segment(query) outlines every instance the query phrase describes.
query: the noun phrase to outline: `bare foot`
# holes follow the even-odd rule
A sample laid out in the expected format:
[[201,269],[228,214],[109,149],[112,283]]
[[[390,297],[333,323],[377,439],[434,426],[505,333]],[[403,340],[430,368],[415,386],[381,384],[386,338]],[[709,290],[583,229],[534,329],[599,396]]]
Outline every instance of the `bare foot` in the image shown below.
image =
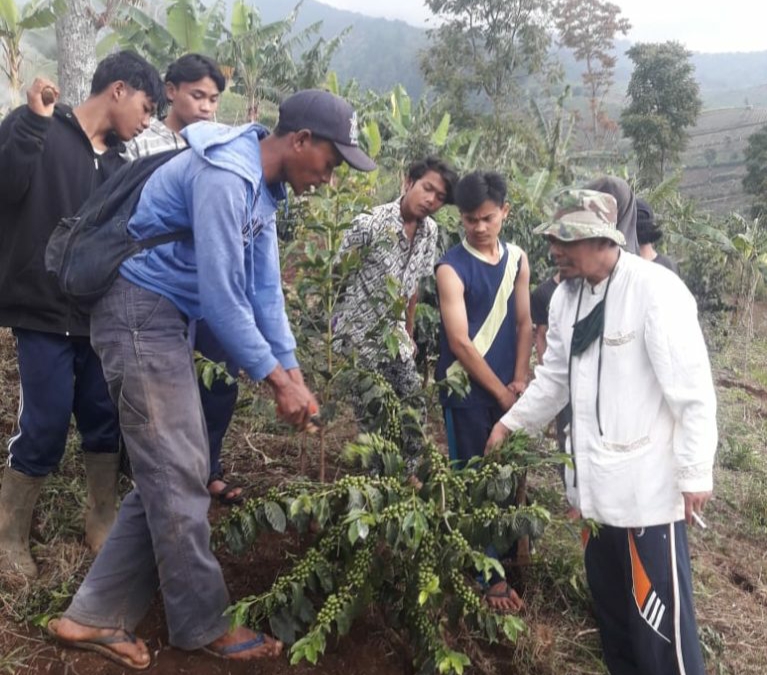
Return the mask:
[[523,600],[519,596],[514,589],[510,587],[504,579],[490,586],[485,593],[485,598],[489,606],[494,612],[502,614],[517,614],[524,610],[525,605]]
[[82,625],[66,618],[51,620],[48,624],[48,632],[59,641],[62,645],[95,651],[112,660],[135,669],[143,669],[149,666],[151,660],[151,656],[147,647],[143,640],[134,637],[125,630],[117,628],[100,628]]
[[247,660],[278,657],[283,649],[283,643],[263,633],[253,631],[245,627],[241,626],[228,632],[207,646],[204,651],[223,658],[237,660]]

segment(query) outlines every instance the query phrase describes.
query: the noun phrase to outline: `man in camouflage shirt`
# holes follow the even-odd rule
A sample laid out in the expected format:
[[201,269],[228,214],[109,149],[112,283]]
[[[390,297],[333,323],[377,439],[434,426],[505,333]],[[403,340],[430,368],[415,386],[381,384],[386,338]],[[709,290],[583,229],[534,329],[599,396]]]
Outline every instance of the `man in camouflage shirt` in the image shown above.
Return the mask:
[[[430,157],[412,164],[409,168],[403,195],[394,201],[374,208],[371,213],[358,216],[345,233],[339,256],[356,251],[360,256],[360,264],[350,280],[334,324],[337,345],[348,353],[355,352],[361,368],[381,372],[400,397],[406,397],[418,391],[419,385],[415,361],[415,347],[412,336],[419,281],[433,272],[437,251],[437,223],[431,218],[444,204],[450,204],[457,175],[444,161]],[[400,297],[408,301],[405,316],[395,316],[391,292],[392,285]],[[396,339],[397,353],[393,358],[386,345],[387,334]]]
[[588,190],[566,190],[558,195],[554,219],[535,230],[546,237],[562,280],[551,299],[546,353],[531,385],[494,428],[487,447],[497,444],[512,430],[539,431],[569,402],[573,412],[565,444],[573,462],[566,469],[566,490],[572,513],[597,522],[597,535],[589,537],[585,547],[585,565],[608,669],[612,675],[705,675],[694,614],[687,526],[702,522],[699,515],[711,495],[713,462],[717,441],[715,396],[707,351],[698,321],[695,301],[682,281],[669,270],[621,250],[626,238],[616,229],[617,205],[614,196]]

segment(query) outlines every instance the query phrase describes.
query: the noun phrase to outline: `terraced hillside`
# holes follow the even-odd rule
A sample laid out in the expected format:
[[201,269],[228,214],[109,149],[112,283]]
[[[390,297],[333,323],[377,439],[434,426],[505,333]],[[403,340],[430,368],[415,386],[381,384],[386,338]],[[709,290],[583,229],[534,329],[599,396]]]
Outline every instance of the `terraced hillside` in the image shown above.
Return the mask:
[[746,214],[750,206],[750,197],[743,192],[741,181],[745,174],[744,153],[749,137],[767,123],[767,107],[744,105],[737,107],[711,109],[702,113],[696,127],[692,132],[688,148],[683,158],[684,169],[681,189],[684,194],[696,200],[700,207],[718,215],[736,211]]

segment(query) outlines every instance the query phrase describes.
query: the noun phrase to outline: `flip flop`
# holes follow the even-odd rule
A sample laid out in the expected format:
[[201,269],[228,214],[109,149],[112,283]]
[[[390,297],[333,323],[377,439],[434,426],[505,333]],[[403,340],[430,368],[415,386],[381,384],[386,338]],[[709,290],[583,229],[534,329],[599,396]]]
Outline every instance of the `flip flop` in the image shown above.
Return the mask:
[[211,498],[217,500],[221,505],[230,506],[241,505],[245,500],[243,493],[230,497],[227,494],[237,489],[243,489],[244,486],[234,483],[228,483],[224,480],[222,475],[217,475],[210,478],[207,486],[216,481],[220,481],[224,483],[224,487],[218,491],[212,492],[209,491]]
[[[202,651],[211,655],[224,659],[228,659],[232,655],[241,653],[261,646],[267,644],[267,637],[263,632],[258,632],[255,637],[245,641],[221,647],[217,647],[207,646],[202,648]],[[268,654],[261,657],[253,657],[256,658],[274,658],[279,655]]]
[[95,652],[116,663],[133,670],[142,671],[148,669],[152,663],[151,654],[149,661],[143,665],[138,664],[126,655],[120,654],[109,648],[109,645],[129,643],[136,644],[137,640],[136,635],[126,630],[122,630],[122,634],[99,636],[86,640],[70,640],[62,637],[51,627],[50,621],[46,627],[46,632],[62,646]]

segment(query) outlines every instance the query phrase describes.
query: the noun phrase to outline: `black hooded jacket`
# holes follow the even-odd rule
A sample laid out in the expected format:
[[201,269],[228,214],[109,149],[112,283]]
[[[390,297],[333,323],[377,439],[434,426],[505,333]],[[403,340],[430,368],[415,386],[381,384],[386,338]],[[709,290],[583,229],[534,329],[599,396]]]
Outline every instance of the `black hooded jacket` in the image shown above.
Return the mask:
[[102,154],[97,153],[69,107],[57,104],[52,117],[38,116],[25,105],[16,109],[5,118],[0,126],[0,326],[85,337],[89,334],[89,317],[61,295],[55,280],[47,274],[44,264],[44,252],[49,236],[62,217],[74,215],[92,192],[125,161],[118,154],[125,147],[119,142]]

